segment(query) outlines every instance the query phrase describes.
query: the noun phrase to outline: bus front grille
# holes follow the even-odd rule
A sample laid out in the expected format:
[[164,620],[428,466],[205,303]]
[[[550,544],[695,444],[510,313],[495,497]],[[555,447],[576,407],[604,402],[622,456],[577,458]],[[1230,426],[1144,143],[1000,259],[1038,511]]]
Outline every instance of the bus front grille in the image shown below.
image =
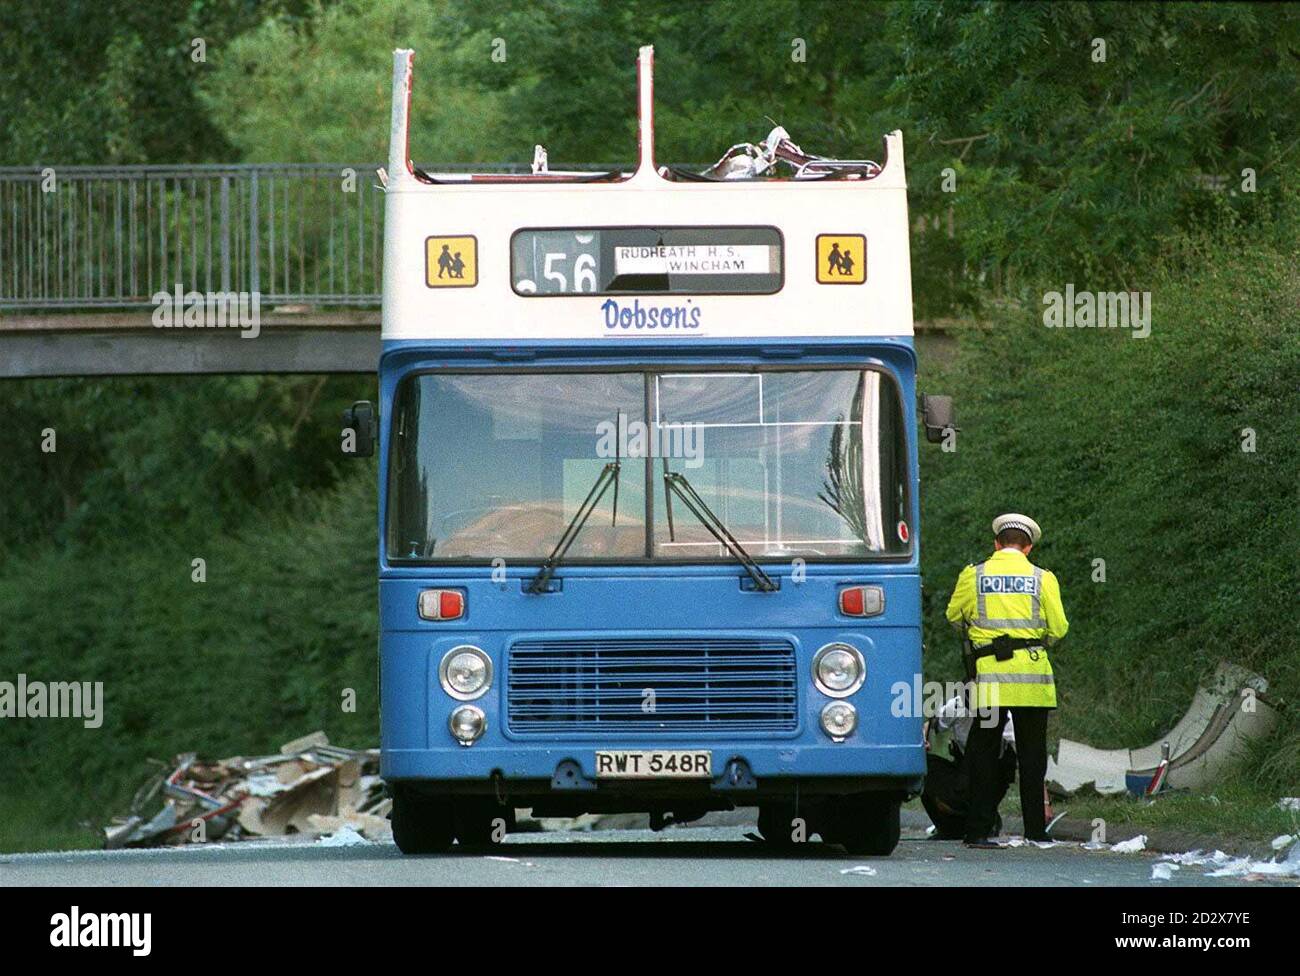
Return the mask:
[[794,732],[798,725],[795,647],[783,639],[703,637],[695,638],[599,638],[531,639],[514,642],[507,654],[507,725],[512,733],[593,733]]

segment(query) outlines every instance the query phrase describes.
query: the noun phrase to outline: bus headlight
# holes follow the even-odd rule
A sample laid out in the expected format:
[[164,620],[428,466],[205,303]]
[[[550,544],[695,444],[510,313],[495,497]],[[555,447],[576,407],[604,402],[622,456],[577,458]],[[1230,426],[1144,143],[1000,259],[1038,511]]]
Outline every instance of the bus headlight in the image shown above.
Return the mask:
[[832,698],[843,698],[853,694],[861,687],[865,679],[865,662],[861,653],[853,646],[843,643],[831,643],[821,648],[814,657],[812,669],[814,683],[821,692]]
[[842,741],[854,732],[857,726],[858,719],[856,710],[849,702],[835,701],[827,704],[823,709],[821,715],[821,724],[826,734],[836,741]]
[[467,746],[472,745],[484,732],[486,728],[486,718],[484,712],[476,706],[470,705],[457,707],[452,713],[449,720],[449,728],[453,736],[461,744]]
[[490,688],[493,672],[491,660],[482,649],[469,645],[462,645],[453,648],[444,655],[439,667],[439,680],[444,691],[456,700],[469,701],[482,696]]

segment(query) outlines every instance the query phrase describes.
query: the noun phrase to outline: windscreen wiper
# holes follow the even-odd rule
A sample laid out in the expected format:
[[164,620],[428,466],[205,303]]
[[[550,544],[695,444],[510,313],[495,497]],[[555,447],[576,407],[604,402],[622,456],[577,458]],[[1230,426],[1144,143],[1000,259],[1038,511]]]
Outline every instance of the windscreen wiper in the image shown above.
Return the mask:
[[665,464],[664,479],[666,500],[670,493],[676,494],[684,504],[716,539],[738,560],[751,578],[759,592],[773,592],[779,589],[778,585],[768,576],[730,532],[724,523],[708,506],[684,475],[667,470]]
[[546,588],[556,569],[610,486],[618,484],[622,460],[614,460],[605,465],[592,487],[549,556],[542,564],[538,573],[531,581],[528,588],[529,592],[536,594],[546,592]]

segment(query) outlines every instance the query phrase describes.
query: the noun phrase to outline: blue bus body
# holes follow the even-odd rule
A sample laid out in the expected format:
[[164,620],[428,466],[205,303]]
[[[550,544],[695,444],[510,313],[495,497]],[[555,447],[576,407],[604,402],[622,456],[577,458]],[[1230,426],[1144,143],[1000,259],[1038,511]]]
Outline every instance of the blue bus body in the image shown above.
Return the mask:
[[[861,853],[889,853],[898,839],[898,803],[920,790],[925,768],[921,715],[911,705],[921,672],[917,399],[901,136],[889,136],[891,158],[875,184],[736,187],[670,183],[653,169],[647,56],[642,54],[642,165],[630,181],[582,188],[455,187],[416,172],[405,156],[411,53],[397,52],[386,225],[384,338],[379,371],[379,571],[382,773],[394,796],[394,832],[404,852],[501,839],[521,807],[538,817],[633,811],[651,813],[653,825],[695,819],[707,811],[757,806],[763,838],[779,844],[817,834]],[[518,420],[518,401],[544,394],[551,379],[645,391],[642,420],[663,429],[660,396],[680,398],[673,410],[706,414],[752,378],[758,418],[697,425],[718,444],[749,444],[698,473],[671,462],[722,510],[753,552],[701,534],[709,519],[671,508],[669,463],[621,455],[603,465],[615,480],[612,518],[605,494],[596,529],[581,518],[580,495],[605,457],[571,445],[537,479],[563,485],[522,495],[523,453],[545,438],[537,430],[486,436],[504,400],[507,428]],[[637,242],[666,234],[707,242],[711,228],[759,265],[749,294],[606,291],[625,304],[655,308],[667,329],[639,314],[620,317],[577,274],[585,255],[553,253],[526,279],[514,267],[522,253],[557,247],[567,225],[582,243],[605,231],[625,242],[601,252],[604,266],[660,257]],[[827,238],[862,242],[856,288],[828,287],[820,268]],[[814,415],[794,408],[823,379],[841,391]],[[557,561],[542,558],[566,521],[581,543]],[[825,528],[831,510],[845,522],[786,547],[791,521]],[[434,435],[422,427],[450,411],[464,421]],[[475,531],[486,539],[528,538],[528,544],[471,545]],[[557,267],[561,295],[536,294]],[[834,650],[837,664],[826,673],[814,666]],[[841,601],[867,592],[872,609]],[[799,473],[784,452],[805,451]]]
[[[555,815],[634,809],[680,812],[757,805],[761,799],[869,788],[898,798],[919,790],[925,767],[920,715],[898,715],[899,686],[910,689],[921,670],[919,545],[900,561],[807,563],[802,581],[794,582],[792,568],[765,560],[764,567],[781,584],[778,593],[757,592],[736,565],[561,566],[558,592],[531,594],[525,588],[537,565],[508,566],[503,573],[490,566],[394,566],[381,542],[379,557],[383,775],[389,782],[417,781],[433,792],[512,796],[517,804]],[[539,640],[587,640],[592,646],[632,638],[697,645],[721,637],[783,642],[792,649],[793,670],[767,676],[794,695],[790,730],[621,732],[595,714],[578,729],[562,732],[519,730],[509,709],[515,647]],[[435,345],[418,341],[386,342],[380,371],[382,404],[390,405],[401,378],[416,371],[467,368],[483,372],[580,366],[761,369],[774,363],[882,368],[895,378],[905,403],[915,399],[915,357],[910,337],[868,343],[829,341],[679,347],[548,343],[502,346]],[[450,649],[467,643],[486,650],[497,666],[492,689],[476,702],[487,715],[483,738],[467,749],[448,736],[448,718],[459,702],[442,692],[436,671]],[[819,726],[819,712],[830,700],[816,689],[810,671],[815,651],[837,640],[860,648],[867,660],[866,681],[848,700],[861,716],[858,730],[844,742],[832,742]],[[714,755],[712,779],[597,784],[595,750],[707,747]],[[452,627],[417,615],[418,593],[429,588],[455,588],[465,593],[466,616]],[[839,613],[838,592],[847,585],[878,585],[885,593],[884,614],[859,621]],[[918,484],[915,425],[907,430],[909,482]],[[380,458],[389,457],[392,410],[381,410]],[[910,525],[919,526],[918,497],[910,492]],[[387,513],[388,482],[381,477],[381,523]]]

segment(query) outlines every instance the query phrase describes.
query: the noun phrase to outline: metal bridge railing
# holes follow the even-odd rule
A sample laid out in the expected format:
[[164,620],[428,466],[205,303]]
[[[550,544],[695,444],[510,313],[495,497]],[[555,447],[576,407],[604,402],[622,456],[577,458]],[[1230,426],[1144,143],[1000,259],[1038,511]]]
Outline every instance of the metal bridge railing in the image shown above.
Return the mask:
[[[84,309],[152,306],[152,296],[161,291],[238,292],[260,293],[262,306],[296,304],[327,306],[376,305],[380,303],[383,211],[375,164],[210,164],[173,166],[0,167],[0,309]],[[495,172],[527,171],[512,164],[426,165],[425,170]],[[565,167],[598,170],[619,166]]]

